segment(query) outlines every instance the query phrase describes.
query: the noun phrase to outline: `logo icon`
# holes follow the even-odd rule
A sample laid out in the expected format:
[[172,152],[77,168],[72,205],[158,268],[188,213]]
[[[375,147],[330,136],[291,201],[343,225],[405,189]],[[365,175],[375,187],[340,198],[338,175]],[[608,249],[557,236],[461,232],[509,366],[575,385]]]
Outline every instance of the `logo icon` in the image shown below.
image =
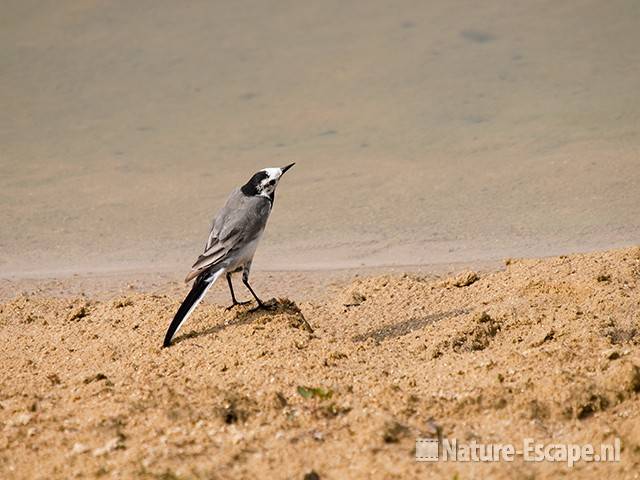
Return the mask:
[[416,441],[416,461],[423,462],[429,462],[438,461],[439,457],[439,446],[438,439],[433,439],[417,438]]

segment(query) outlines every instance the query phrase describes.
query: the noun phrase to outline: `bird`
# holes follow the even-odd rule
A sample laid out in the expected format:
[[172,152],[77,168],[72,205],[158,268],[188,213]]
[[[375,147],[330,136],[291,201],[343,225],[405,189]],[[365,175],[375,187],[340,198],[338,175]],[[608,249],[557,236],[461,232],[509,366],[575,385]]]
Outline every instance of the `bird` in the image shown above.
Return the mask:
[[203,252],[197,259],[185,279],[186,284],[195,278],[191,289],[176,313],[165,335],[163,347],[169,347],[174,337],[214,283],[222,276],[226,276],[233,304],[228,309],[251,302],[238,302],[233,289],[232,274],[242,272],[242,281],[257,302],[257,309],[266,307],[249,284],[249,276],[254,255],[272,209],[275,197],[276,188],[283,174],[296,164],[292,163],[284,167],[273,167],[263,169],[254,174],[248,182],[241,187],[234,189],[221,209],[214,218]]

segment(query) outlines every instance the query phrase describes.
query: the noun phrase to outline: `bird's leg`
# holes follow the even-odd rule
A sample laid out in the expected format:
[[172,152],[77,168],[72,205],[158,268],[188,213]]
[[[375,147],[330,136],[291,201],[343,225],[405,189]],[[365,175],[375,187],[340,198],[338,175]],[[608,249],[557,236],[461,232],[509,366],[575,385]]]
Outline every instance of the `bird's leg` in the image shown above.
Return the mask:
[[257,302],[259,306],[255,309],[266,308],[264,304],[258,297],[253,290],[248,281],[248,275],[245,274],[246,270],[243,273],[243,282],[244,284],[249,290]]
[[231,274],[227,272],[226,276],[232,299],[233,305],[235,305],[238,303],[235,296],[232,283]]
[[248,302],[238,302],[236,299],[234,292],[230,273],[227,273],[226,276],[228,283],[232,299],[233,304],[225,309],[229,310],[233,308],[238,305],[245,305],[251,302],[247,301]]

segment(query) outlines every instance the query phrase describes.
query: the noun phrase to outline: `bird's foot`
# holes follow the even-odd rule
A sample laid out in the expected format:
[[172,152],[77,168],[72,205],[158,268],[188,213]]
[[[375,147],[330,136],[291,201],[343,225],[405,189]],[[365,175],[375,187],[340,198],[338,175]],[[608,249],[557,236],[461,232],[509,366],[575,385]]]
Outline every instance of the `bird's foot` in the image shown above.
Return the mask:
[[261,310],[271,311],[276,310],[277,306],[278,305],[271,301],[266,302],[268,303],[261,302],[263,301],[258,301],[258,305],[255,307],[249,310],[250,313],[255,312]]
[[247,305],[251,303],[251,301],[246,301],[244,302],[235,302],[231,305],[230,306],[225,308],[226,311],[232,310],[234,307],[238,306],[242,306]]

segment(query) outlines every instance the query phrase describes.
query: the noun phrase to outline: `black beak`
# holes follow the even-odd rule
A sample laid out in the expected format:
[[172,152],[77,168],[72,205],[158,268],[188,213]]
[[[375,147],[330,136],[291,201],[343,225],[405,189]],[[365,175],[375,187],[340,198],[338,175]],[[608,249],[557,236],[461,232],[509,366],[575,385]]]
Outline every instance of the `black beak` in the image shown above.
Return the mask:
[[281,174],[283,174],[289,169],[295,165],[295,162],[281,168]]

